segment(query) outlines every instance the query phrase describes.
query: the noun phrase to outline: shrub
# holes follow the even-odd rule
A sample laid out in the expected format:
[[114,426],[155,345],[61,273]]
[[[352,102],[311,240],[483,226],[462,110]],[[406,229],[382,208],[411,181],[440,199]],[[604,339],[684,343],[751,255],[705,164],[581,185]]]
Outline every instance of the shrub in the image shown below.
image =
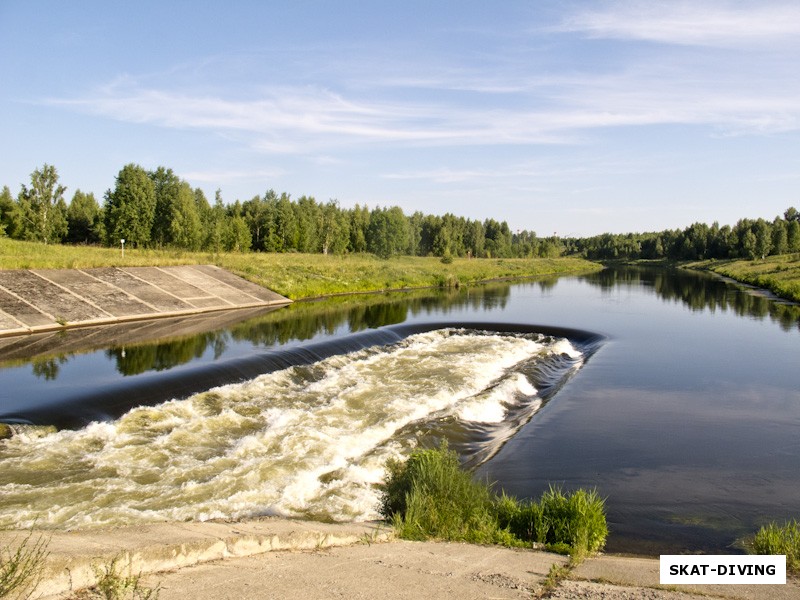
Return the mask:
[[800,574],[800,524],[796,519],[780,527],[775,523],[764,526],[758,531],[751,542],[749,550],[752,554],[765,555],[786,555],[786,561],[787,571]]

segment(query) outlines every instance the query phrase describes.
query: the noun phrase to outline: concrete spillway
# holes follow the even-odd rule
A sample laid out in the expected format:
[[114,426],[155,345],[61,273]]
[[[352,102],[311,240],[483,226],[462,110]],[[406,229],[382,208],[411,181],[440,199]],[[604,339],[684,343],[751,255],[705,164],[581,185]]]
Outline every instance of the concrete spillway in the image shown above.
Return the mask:
[[0,337],[60,329],[64,327],[106,324],[145,319],[177,316],[223,310],[284,305],[291,302],[287,298],[217,267],[209,265],[168,267],[138,267],[55,270],[44,269],[0,271]]

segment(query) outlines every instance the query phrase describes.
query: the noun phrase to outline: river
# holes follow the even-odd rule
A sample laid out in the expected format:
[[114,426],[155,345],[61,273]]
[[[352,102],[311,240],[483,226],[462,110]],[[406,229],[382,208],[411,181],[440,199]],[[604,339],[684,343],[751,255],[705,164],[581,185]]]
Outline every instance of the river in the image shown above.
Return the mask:
[[[610,551],[652,554],[688,551],[740,552],[740,540],[766,522],[800,515],[800,308],[704,273],[628,267],[610,268],[596,274],[466,288],[364,295],[301,303],[186,335],[178,323],[162,323],[162,338],[147,343],[128,326],[119,329],[77,330],[0,346],[0,421],[13,422],[17,435],[0,443],[0,527],[76,528],[152,521],[249,517],[269,514],[336,521],[374,518],[384,461],[446,438],[477,475],[519,497],[536,497],[550,486],[596,488],[607,500]],[[34,425],[58,425],[58,433]]]

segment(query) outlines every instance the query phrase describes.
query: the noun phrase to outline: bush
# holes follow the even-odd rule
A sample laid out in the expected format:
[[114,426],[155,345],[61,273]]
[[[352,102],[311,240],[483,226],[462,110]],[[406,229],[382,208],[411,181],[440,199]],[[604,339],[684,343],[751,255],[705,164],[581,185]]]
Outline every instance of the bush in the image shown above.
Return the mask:
[[787,572],[800,573],[800,524],[796,519],[780,527],[775,523],[763,526],[753,538],[749,549],[752,554],[765,555],[786,555]]
[[602,550],[608,533],[604,502],[595,491],[578,490],[566,495],[560,489],[552,488],[537,502],[521,502],[505,494],[495,495],[488,485],[473,481],[469,473],[461,470],[457,455],[445,445],[437,449],[415,451],[406,462],[390,461],[387,465],[388,477],[382,488],[381,514],[392,522],[399,536],[406,539],[420,540],[431,538],[479,543],[498,543],[510,546],[540,544],[551,550],[580,557]]

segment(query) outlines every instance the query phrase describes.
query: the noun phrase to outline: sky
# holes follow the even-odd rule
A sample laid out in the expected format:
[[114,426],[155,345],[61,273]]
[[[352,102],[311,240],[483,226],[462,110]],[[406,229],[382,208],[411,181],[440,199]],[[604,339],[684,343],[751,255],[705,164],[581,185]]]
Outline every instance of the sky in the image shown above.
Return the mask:
[[800,201],[800,2],[767,0],[615,1],[310,1],[116,1],[0,0],[0,183],[16,193],[44,163],[56,166],[68,200],[77,189],[94,193],[100,202],[122,167],[133,162],[150,170],[165,165],[213,200],[217,188],[227,203],[274,191],[351,205],[400,206],[405,213],[454,214],[472,219],[505,219],[512,229],[564,237],[683,228],[695,222],[733,224],[740,218],[773,218]]

